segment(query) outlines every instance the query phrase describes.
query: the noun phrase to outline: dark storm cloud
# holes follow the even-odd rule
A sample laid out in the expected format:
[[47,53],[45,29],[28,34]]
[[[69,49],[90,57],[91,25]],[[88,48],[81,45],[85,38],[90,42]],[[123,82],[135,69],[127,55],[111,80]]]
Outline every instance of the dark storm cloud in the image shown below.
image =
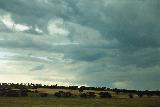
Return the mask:
[[[70,61],[71,66],[69,70],[74,73],[78,73],[80,77],[78,81],[83,84],[84,83],[91,85],[108,85],[112,87],[118,87],[144,89],[144,88],[153,89],[160,88],[157,84],[158,73],[160,62],[160,19],[160,1],[158,0],[107,0],[34,0],[30,1],[26,0],[14,0],[8,1],[4,0],[0,0],[0,11],[1,15],[0,19],[0,48],[5,48],[23,55],[23,53],[17,50],[27,50],[25,52],[33,54],[28,50],[33,50],[37,55],[45,55],[48,59],[53,53],[57,54],[61,53],[62,55],[58,60],[65,64],[66,59]],[[14,30],[21,30],[21,32],[15,32],[9,27],[13,22],[20,26],[30,28],[27,30],[23,30],[18,27]],[[44,66],[35,66],[34,70],[43,70]],[[153,85],[141,86],[147,81]],[[21,60],[26,60],[26,56],[21,56]],[[142,78],[138,84],[136,85],[138,78]],[[37,57],[32,58],[28,55],[29,61]],[[19,60],[16,55],[14,60]],[[11,23],[8,22],[4,23],[5,19]],[[6,17],[3,17],[7,14],[10,14]],[[44,54],[40,51],[47,52]],[[94,77],[96,81],[92,81]],[[129,85],[133,83],[133,87]],[[53,62],[49,64],[53,65]],[[70,71],[66,71],[66,73]]]
[[[160,27],[160,21],[158,20],[160,17],[159,12],[159,8],[160,2],[156,0],[152,1],[146,0],[126,1],[128,0],[118,1],[120,2],[113,1],[113,2],[109,0],[109,2],[105,7],[102,3],[106,2],[107,4],[107,1],[101,2],[100,4],[97,0],[93,2],[80,0],[76,5],[79,9],[80,14],[79,12],[78,16],[81,17],[77,19],[79,23],[80,23],[95,29],[98,29],[99,31],[106,40],[114,39],[118,41],[118,44],[116,44],[115,48],[118,48],[119,52],[118,51],[119,56],[116,57],[115,61],[117,61],[123,64],[133,64],[138,66],[142,66],[159,65],[159,54],[155,55],[154,52],[159,53],[160,39],[159,35]],[[88,52],[93,49],[92,48],[89,50],[88,48]]]

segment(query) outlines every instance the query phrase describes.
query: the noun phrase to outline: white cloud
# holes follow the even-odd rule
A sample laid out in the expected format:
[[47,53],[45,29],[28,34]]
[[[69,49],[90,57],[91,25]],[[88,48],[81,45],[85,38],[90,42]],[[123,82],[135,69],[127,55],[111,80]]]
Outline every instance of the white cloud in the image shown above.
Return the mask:
[[5,52],[0,52],[0,58],[4,58],[11,57],[15,55],[19,55],[17,53]]
[[[32,80],[32,76],[30,76],[19,74],[21,75],[15,74],[1,74],[0,77],[0,79],[1,77],[0,82],[15,83],[26,83],[26,82],[30,83]],[[36,81],[35,81],[33,82],[38,82]]]
[[0,41],[4,41],[6,39],[0,38]]
[[1,16],[0,19],[7,28],[12,29],[14,24],[15,24],[13,20],[12,20],[10,15],[8,13],[7,15]]
[[51,60],[46,57],[40,56],[29,56],[32,58],[36,58],[44,61],[51,62],[53,61]]
[[13,29],[17,31],[26,31],[31,29],[33,27],[29,26],[20,24],[15,24]]
[[7,28],[14,31],[27,31],[33,28],[31,27],[33,26],[28,26],[24,24],[21,24],[15,23],[10,14],[6,14],[8,15],[0,16],[0,19]]
[[36,26],[35,29],[36,32],[41,34],[42,33],[44,32]]

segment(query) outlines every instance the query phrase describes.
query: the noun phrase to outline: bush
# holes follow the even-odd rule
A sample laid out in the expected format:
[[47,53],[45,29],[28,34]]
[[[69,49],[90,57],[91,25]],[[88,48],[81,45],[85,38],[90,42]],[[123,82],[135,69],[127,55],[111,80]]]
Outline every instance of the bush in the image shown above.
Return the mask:
[[130,93],[128,94],[129,98],[133,98],[133,94]]
[[102,98],[112,98],[112,95],[110,93],[106,92],[101,92],[99,94],[101,99]]
[[87,98],[87,94],[86,93],[82,93],[81,95],[80,93],[80,97],[85,98]]
[[87,94],[89,98],[95,98],[96,97],[95,92],[88,92]]
[[40,96],[43,97],[47,97],[49,95],[46,93],[40,93]]
[[39,93],[38,90],[33,91],[36,93]]
[[20,95],[19,96],[19,91],[15,90],[9,90],[4,93],[6,95],[4,96],[11,97],[19,97]]
[[27,91],[28,90],[20,90],[20,96],[24,96],[22,97],[28,96]]
[[66,97],[71,97],[72,95],[72,93],[70,92],[65,92],[64,95]]
[[143,93],[141,92],[137,93],[137,94],[140,98],[143,97]]
[[71,92],[67,92],[59,91],[60,92],[56,92],[54,95],[57,97],[72,97],[72,93]]
[[82,93],[83,91],[83,89],[81,88],[79,88],[79,92]]
[[61,97],[61,93],[57,92],[54,94],[56,97]]
[[0,96],[3,96],[4,95],[2,91],[0,91]]
[[80,97],[85,98],[95,98],[96,96],[94,92],[86,92],[88,93],[84,93],[80,94]]

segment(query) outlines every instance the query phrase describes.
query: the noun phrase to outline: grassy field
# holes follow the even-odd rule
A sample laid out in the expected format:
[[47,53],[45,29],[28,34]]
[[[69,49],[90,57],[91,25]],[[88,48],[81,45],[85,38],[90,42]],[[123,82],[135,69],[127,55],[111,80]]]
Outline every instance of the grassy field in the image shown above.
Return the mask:
[[[58,89],[51,89],[43,88],[39,88],[37,89],[32,89],[32,91],[33,91],[37,90],[38,92],[43,93],[54,94],[56,92],[61,91],[66,92],[70,92],[74,94],[74,95],[78,95],[81,93],[77,90],[72,90]],[[109,91],[108,92],[112,94],[113,97],[118,98],[128,98],[128,94],[124,93],[119,94],[121,95],[116,95],[115,92]],[[89,90],[85,90],[83,91],[84,93],[89,92],[95,92],[95,94],[99,94],[97,93],[102,92],[104,91],[99,91]],[[106,92],[106,91],[105,90],[105,92]]]
[[[137,97],[139,96],[134,95],[134,98],[132,99],[129,98],[127,93],[121,93],[118,95],[114,93],[116,92],[109,92],[111,93],[113,97],[110,99],[103,99],[98,97],[94,98],[82,98],[78,97],[79,93],[80,94],[78,90],[68,90],[52,89],[40,88],[36,90],[40,93],[47,93],[49,94],[48,97],[41,97],[40,98],[39,93],[30,93],[28,97],[0,97],[0,107],[160,107],[160,97],[154,96],[150,97],[144,96],[141,98]],[[58,98],[53,95],[56,91],[57,93],[59,91],[68,91],[78,96],[77,97],[69,98]],[[99,91],[93,91],[94,92],[98,95]],[[90,89],[89,92],[93,92]],[[36,91],[35,90],[31,90],[34,91]],[[83,91],[86,92],[88,91]]]
[[158,98],[135,98],[131,99],[127,98],[121,98],[103,99],[90,99],[72,98],[60,98],[48,97],[44,98],[38,97],[0,97],[0,107],[160,107],[160,99]]

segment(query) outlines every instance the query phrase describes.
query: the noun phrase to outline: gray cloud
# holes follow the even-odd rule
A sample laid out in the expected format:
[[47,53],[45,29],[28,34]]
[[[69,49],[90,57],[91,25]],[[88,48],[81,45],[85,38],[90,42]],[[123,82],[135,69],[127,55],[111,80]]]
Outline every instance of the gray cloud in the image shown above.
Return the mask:
[[43,65],[39,65],[35,67],[30,70],[31,71],[39,71],[45,68],[45,66]]
[[[64,84],[64,79],[71,75],[80,77],[75,81],[73,77],[69,79],[72,83],[92,85],[100,86],[105,85],[113,87],[144,89],[159,89],[158,82],[160,59],[160,44],[159,40],[160,22],[159,20],[160,16],[159,10],[160,4],[159,0],[117,0],[50,0],[34,0],[30,1],[22,0],[14,0],[10,1],[2,0],[0,2],[0,49],[5,52],[18,53],[11,56],[6,56],[0,60],[5,63],[10,63],[14,61],[17,63],[10,68],[4,65],[6,72],[15,67],[20,68],[26,72],[32,70],[36,70],[56,74]],[[8,28],[13,25],[6,17],[8,14],[10,20],[22,27],[27,26],[32,28],[24,30],[19,31],[19,27],[15,30]],[[41,74],[35,75],[34,79],[41,80],[47,77],[41,77]],[[146,81],[151,84],[143,85]],[[52,81],[53,77],[46,81]],[[0,50],[0,58],[2,55]],[[28,67],[24,67],[27,63]]]

